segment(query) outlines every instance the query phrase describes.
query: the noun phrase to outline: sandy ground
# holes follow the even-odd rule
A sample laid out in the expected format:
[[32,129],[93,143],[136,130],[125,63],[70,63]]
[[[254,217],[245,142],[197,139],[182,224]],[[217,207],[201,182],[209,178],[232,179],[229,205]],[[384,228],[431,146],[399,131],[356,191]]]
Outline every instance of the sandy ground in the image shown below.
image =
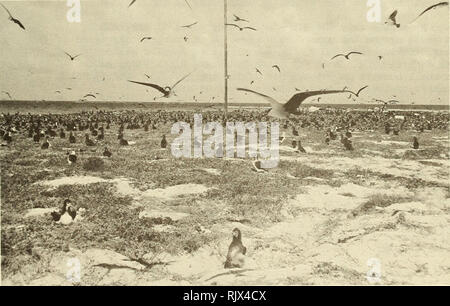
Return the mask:
[[[284,202],[281,221],[261,228],[240,222],[216,225],[201,230],[215,233],[220,238],[191,254],[147,254],[146,258],[159,261],[160,265],[150,269],[122,255],[109,250],[89,249],[83,252],[72,248],[67,252],[52,254],[52,270],[33,280],[27,279],[26,275],[16,275],[3,281],[4,285],[18,284],[45,285],[70,285],[74,283],[67,278],[68,264],[73,257],[80,261],[82,281],[87,284],[108,285],[116,284],[137,285],[378,285],[450,285],[450,230],[449,163],[448,154],[436,158],[415,160],[383,157],[384,147],[393,145],[404,146],[402,153],[409,151],[409,143],[392,140],[372,141],[380,146],[380,150],[372,149],[370,155],[363,151],[363,157],[349,157],[339,153],[343,150],[336,146],[317,149],[312,146],[305,146],[307,154],[295,154],[287,147],[282,147],[281,159],[287,161],[335,172],[332,180],[341,180],[342,184],[335,186],[328,180],[312,177],[297,195]],[[205,193],[210,189],[200,184],[177,185],[161,189],[153,188],[143,191],[134,187],[134,182],[126,178],[118,178],[107,180],[94,176],[66,177],[37,183],[50,189],[66,184],[89,184],[103,182],[115,183],[117,193],[133,197],[134,204],[145,207],[139,218],[165,217],[176,221],[189,216],[187,212],[167,203],[181,197],[190,197]],[[243,234],[243,242],[247,249],[245,265],[240,269],[225,270],[223,265],[230,240],[231,229],[239,227]],[[405,199],[385,206],[376,206],[368,212],[361,211],[361,206],[374,196],[401,197]],[[383,175],[406,179],[419,179],[432,185],[410,190],[398,180],[385,180]],[[25,217],[45,216],[50,210],[37,208],[28,211]],[[201,168],[196,169],[214,175],[221,175],[220,169]],[[345,172],[353,169],[370,174],[350,177]],[[161,232],[173,230],[174,225],[159,225],[154,228]],[[441,142],[449,141],[442,136],[433,140]],[[290,179],[297,179],[289,173]],[[275,175],[271,172],[262,175]]]

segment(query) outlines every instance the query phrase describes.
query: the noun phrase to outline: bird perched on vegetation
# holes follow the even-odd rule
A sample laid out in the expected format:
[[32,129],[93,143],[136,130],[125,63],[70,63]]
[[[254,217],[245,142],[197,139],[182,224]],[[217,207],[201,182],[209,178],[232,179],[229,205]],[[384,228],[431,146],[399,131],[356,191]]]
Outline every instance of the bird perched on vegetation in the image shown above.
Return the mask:
[[165,149],[166,148],[168,143],[167,142],[166,137],[164,134],[162,137],[161,144],[161,148]]
[[77,159],[77,156],[75,151],[71,151],[71,152],[66,154],[68,154],[68,161],[69,165],[75,163],[76,163]]
[[41,149],[48,149],[50,145],[49,141],[48,140],[48,135],[45,140],[41,146]]
[[246,253],[246,247],[243,245],[241,232],[238,228],[234,228],[232,232],[232,241],[229,247],[227,256],[226,261],[224,265],[224,268],[240,268],[243,266],[244,262],[244,256]]
[[75,218],[76,218],[77,212],[75,208],[72,205],[71,201],[69,199],[65,199],[63,204],[59,211],[55,211],[51,213],[51,215],[54,221],[63,224],[68,224],[72,223]]
[[72,131],[71,130],[69,137],[69,143],[76,143],[76,139],[75,136],[74,136]]
[[95,146],[94,140],[93,142],[91,139],[90,139],[88,134],[85,134],[85,144],[88,146]]
[[418,138],[415,136],[413,138],[413,148],[416,150],[418,150],[420,145],[419,144]]
[[104,157],[108,157],[108,158],[112,156],[112,154],[106,146],[104,149],[103,155]]

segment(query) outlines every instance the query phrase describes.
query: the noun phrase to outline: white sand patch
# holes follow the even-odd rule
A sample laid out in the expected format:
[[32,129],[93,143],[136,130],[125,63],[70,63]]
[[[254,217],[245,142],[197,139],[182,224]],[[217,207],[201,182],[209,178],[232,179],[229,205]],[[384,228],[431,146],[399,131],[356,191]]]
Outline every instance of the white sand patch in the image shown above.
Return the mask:
[[72,176],[70,177],[64,177],[48,181],[41,181],[34,184],[40,184],[51,187],[53,189],[63,185],[84,185],[96,183],[107,182],[109,181],[98,177],[90,176]]
[[151,189],[146,191],[141,194],[141,197],[146,198],[156,198],[168,200],[174,199],[185,195],[189,195],[202,194],[210,189],[203,185],[197,184],[183,184],[181,185],[172,186],[162,189]]

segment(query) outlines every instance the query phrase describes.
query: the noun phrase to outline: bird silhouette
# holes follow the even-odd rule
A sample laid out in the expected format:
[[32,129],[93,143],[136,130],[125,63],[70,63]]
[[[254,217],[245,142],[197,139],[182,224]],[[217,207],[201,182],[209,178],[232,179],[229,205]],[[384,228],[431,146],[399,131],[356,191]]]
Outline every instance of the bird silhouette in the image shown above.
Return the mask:
[[260,73],[258,74],[263,75],[261,71],[257,68],[255,68],[257,73]]
[[362,55],[363,53],[355,51],[351,51],[353,52],[350,52],[346,54],[338,54],[331,58],[331,60],[332,60],[338,57],[344,57],[348,60],[350,60],[350,55],[355,54],[357,54]]
[[231,24],[228,23],[225,25],[229,26],[233,26],[237,28],[241,31],[246,30],[244,29],[254,30],[252,31],[257,31],[257,29],[252,27],[240,27],[240,26],[235,24]]
[[279,66],[277,65],[273,65],[272,68],[274,68],[278,70],[278,72],[281,72],[281,70]]
[[136,1],[137,0],[132,0],[129,5],[128,7],[131,7]]
[[172,87],[168,86],[164,87],[164,88],[156,84],[141,82],[133,81],[129,80],[129,82],[131,82],[137,84],[151,87],[157,90],[162,93],[164,98],[168,98],[174,95],[174,91],[175,87],[190,75],[191,73],[182,78],[173,85]]
[[239,21],[246,22],[250,22],[248,20],[241,18],[238,16],[234,14],[235,20],[233,21],[237,22],[241,22]]
[[72,61],[81,55],[82,54],[79,54],[75,56],[73,56],[66,52],[64,52],[68,57],[69,55],[70,60]]
[[152,78],[147,74],[143,74],[149,79]]
[[144,37],[139,41],[142,42],[146,40],[152,40],[152,37],[148,36],[146,37]]
[[180,27],[186,28],[190,28],[197,24],[198,24],[198,22],[194,22],[194,23],[187,25],[182,26]]
[[96,99],[96,96],[92,94],[87,94],[82,98],[92,97]]
[[246,253],[246,247],[243,245],[241,232],[238,228],[234,228],[232,232],[232,241],[228,249],[228,251],[226,261],[224,265],[224,268],[235,268],[242,267],[243,263],[243,257]]
[[366,85],[368,86],[362,87],[361,90],[360,88],[356,94],[357,97],[359,97],[359,94],[364,90],[368,88],[370,86]]
[[350,93],[356,95],[354,92],[346,90],[331,90],[315,91],[301,92],[294,95],[291,98],[286,104],[282,104],[273,98],[264,94],[248,89],[241,88],[237,88],[238,92],[239,91],[249,92],[260,96],[266,99],[270,104],[272,108],[268,114],[269,116],[274,117],[280,119],[288,119],[289,114],[298,114],[297,110],[300,105],[307,99],[314,96],[329,94],[346,93]]
[[23,24],[17,19],[13,17],[9,10],[1,3],[0,4],[6,11],[9,15],[9,20],[15,23],[24,30],[25,30],[25,28]]
[[448,6],[450,2],[446,1],[445,2],[441,2],[433,5],[427,8],[417,17],[410,23],[412,23],[414,22],[426,13],[431,10],[435,9],[439,7]]
[[396,9],[389,17],[387,22],[385,22],[385,24],[389,24],[398,27],[396,28],[400,28],[400,24],[396,22],[396,17],[398,13],[398,12]]
[[2,91],[2,93],[5,93],[12,101],[12,98],[9,92],[5,91]]

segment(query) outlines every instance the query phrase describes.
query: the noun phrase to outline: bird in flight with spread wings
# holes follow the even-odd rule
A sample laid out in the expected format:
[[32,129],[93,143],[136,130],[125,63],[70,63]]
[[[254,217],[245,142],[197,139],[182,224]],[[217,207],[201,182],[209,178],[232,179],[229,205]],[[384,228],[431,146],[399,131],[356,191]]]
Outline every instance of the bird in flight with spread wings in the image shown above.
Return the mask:
[[328,94],[349,93],[356,95],[358,94],[348,90],[329,90],[315,91],[301,92],[293,95],[287,103],[283,104],[279,102],[273,98],[264,94],[248,89],[242,88],[237,88],[238,92],[239,91],[249,92],[255,94],[264,98],[269,102],[272,108],[268,114],[269,116],[274,117],[280,119],[288,119],[289,114],[298,114],[297,110],[302,103],[307,99],[314,96],[324,95]]
[[346,54],[338,54],[336,55],[332,58],[330,59],[332,60],[338,57],[344,57],[348,60],[350,60],[350,55],[355,54],[357,54],[362,55],[363,53],[355,51],[351,51],[353,52],[350,52]]
[[410,23],[412,23],[414,22],[422,16],[429,11],[430,11],[439,7],[448,6],[449,6],[449,2],[447,1],[443,2],[441,2],[433,5],[427,8],[417,17]]
[[241,31],[246,30],[244,29],[254,30],[252,31],[257,31],[257,29],[252,27],[240,27],[240,26],[235,24],[231,24],[227,23],[226,25],[228,26],[232,26],[237,28]]
[[168,98],[175,94],[174,91],[175,87],[190,75],[192,73],[190,73],[179,80],[172,86],[171,87],[169,86],[163,87],[156,84],[141,82],[133,81],[129,80],[129,82],[131,82],[137,84],[151,87],[157,90],[162,93],[164,98]]

